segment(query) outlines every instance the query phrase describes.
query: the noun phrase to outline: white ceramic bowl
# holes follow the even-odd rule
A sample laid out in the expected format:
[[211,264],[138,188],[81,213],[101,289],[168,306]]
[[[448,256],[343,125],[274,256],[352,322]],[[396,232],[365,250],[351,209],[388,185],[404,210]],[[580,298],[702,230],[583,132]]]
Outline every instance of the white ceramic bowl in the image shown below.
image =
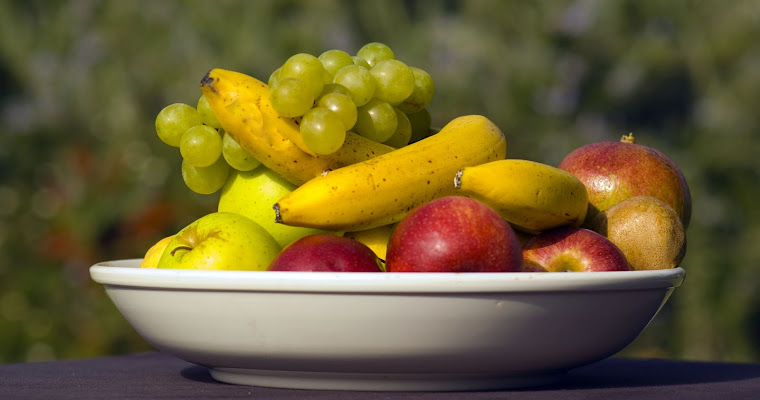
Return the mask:
[[228,383],[291,388],[365,390],[471,390],[521,387],[551,383],[567,370],[609,357],[626,347],[642,332],[684,277],[683,268],[653,271],[558,273],[359,273],[210,271],[139,269],[139,259],[98,263],[90,268],[91,278],[103,285],[107,294],[135,330],[157,349],[209,368],[213,378]]

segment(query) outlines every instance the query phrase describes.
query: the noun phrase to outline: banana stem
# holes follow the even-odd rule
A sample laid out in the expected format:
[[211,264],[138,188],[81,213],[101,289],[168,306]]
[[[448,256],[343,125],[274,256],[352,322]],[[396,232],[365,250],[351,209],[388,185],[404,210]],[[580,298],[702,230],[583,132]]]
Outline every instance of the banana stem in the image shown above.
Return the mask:
[[278,223],[283,223],[282,216],[281,218],[280,211],[280,207],[279,203],[275,203],[273,206],[274,212],[275,210],[275,222]]
[[454,180],[454,186],[456,189],[460,189],[461,187],[461,180],[463,172],[463,169],[459,169],[456,173]]

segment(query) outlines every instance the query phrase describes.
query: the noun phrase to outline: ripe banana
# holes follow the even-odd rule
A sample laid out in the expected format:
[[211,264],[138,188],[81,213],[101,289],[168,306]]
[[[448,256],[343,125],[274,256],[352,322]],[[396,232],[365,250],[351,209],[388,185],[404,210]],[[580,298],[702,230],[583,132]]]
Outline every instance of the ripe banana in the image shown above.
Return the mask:
[[504,158],[506,154],[506,141],[503,133],[493,122],[483,116],[471,115],[456,118],[443,127],[440,132],[417,142],[369,160],[331,171],[304,184],[280,200],[275,206],[276,220],[284,224],[332,230],[356,231],[394,223],[415,207],[436,198],[454,194],[455,189],[452,183],[458,169]]
[[461,169],[457,174],[454,185],[463,194],[484,202],[499,212],[501,216],[519,230],[534,234],[553,227],[564,225],[572,225],[579,226],[584,220],[588,207],[588,195],[584,184],[572,174],[549,165],[527,160],[505,159]]
[[368,246],[383,262],[386,258],[387,249],[390,238],[395,227],[395,224],[390,224],[359,231],[345,232],[344,236],[354,239]]
[[394,148],[365,138],[351,132],[347,132],[346,139],[341,149],[331,155],[316,155],[308,149],[301,138],[298,124],[295,119],[282,117],[273,109],[269,100],[269,86],[252,77],[238,72],[220,69],[213,69],[206,74],[201,81],[201,89],[222,128],[249,153],[267,167],[293,184],[300,185],[324,172],[363,161],[394,150]]

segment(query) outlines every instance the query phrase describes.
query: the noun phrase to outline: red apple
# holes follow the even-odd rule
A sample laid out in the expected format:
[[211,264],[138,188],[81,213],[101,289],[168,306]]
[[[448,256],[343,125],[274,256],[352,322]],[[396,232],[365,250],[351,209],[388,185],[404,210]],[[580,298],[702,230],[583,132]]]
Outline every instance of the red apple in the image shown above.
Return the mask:
[[589,198],[589,209],[585,220],[588,224],[599,212],[603,211],[625,199],[636,196],[649,196],[657,198],[672,207],[678,214],[684,226],[688,226],[691,214],[691,197],[689,188],[682,173],[676,164],[663,153],[655,149],[635,143],[632,135],[624,135],[620,142],[608,141],[594,143],[580,147],[567,155],[561,162],[558,167],[571,173],[577,177],[586,185]]
[[462,196],[448,196],[431,201],[413,210],[399,222],[391,237],[387,252],[386,266],[389,272],[506,272],[519,271],[522,262],[520,244],[510,225],[494,210],[480,201]]
[[526,243],[523,249],[523,271],[532,272],[615,271],[624,271],[632,269],[621,250],[604,236],[588,229],[569,226],[565,226],[545,231],[534,237]]
[[269,267],[268,271],[311,271],[334,272],[383,272],[380,260],[370,248],[357,240],[328,234],[313,234],[301,238],[293,242],[283,249],[272,262]]

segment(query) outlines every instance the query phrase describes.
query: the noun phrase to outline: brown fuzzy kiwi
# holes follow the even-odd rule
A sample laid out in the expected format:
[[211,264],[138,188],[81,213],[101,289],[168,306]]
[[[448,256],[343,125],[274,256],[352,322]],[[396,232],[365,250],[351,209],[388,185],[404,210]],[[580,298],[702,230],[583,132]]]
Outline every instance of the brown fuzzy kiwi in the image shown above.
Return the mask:
[[644,270],[665,269],[677,267],[683,259],[686,249],[686,239],[684,227],[678,215],[672,207],[654,197],[644,196],[635,196],[622,201],[597,215],[591,222],[591,229],[605,236],[621,249],[634,270]]

